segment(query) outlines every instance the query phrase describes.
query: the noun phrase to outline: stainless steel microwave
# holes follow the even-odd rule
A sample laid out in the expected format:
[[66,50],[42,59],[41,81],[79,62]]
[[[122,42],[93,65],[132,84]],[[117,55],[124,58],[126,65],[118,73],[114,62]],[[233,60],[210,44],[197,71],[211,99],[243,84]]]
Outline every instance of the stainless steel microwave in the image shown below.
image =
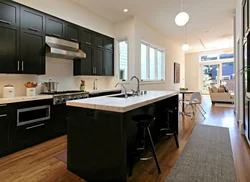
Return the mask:
[[29,124],[36,123],[42,121],[49,120],[50,118],[50,105],[43,105],[45,106],[41,106],[26,108],[18,109],[17,112],[17,126],[21,126]]

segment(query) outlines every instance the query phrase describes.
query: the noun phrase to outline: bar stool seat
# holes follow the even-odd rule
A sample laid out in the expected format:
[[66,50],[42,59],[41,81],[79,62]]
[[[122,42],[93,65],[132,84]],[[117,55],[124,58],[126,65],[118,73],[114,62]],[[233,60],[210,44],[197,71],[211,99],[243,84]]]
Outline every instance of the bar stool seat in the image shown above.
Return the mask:
[[[153,158],[155,159],[155,162],[159,173],[161,173],[161,171],[158,160],[156,154],[154,145],[149,127],[151,122],[154,122],[155,118],[154,116],[150,115],[142,114],[144,115],[138,115],[132,116],[132,118],[131,119],[136,122],[137,128],[137,132],[135,144],[136,144],[135,149],[135,151],[132,157],[130,165],[129,176],[132,176],[132,173],[134,164],[134,160],[135,158],[139,158],[141,160],[147,160]],[[138,151],[144,151],[147,150],[151,152],[152,152],[153,156],[151,157],[140,157],[140,152],[138,155]],[[147,136],[149,138],[150,146],[151,149],[147,149],[145,145],[146,144],[146,140]]]

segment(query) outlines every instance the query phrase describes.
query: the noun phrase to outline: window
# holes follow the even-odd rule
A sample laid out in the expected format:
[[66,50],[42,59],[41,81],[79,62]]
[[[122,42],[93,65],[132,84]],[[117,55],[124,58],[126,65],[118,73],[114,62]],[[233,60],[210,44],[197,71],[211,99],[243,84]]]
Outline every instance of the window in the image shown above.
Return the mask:
[[118,41],[119,51],[119,79],[122,80],[127,80],[128,78],[128,42],[125,38],[125,40]]
[[155,47],[145,43],[141,43],[141,79],[145,81],[151,81],[164,80],[165,75],[165,60],[164,51],[161,50]]

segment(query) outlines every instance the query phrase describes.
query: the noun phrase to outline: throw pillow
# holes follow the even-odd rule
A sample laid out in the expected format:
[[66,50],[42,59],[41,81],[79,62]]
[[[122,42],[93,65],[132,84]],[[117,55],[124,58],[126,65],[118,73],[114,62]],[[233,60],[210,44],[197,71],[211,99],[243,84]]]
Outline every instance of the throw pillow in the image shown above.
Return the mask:
[[225,92],[225,88],[220,86],[218,89],[219,94],[220,93],[224,93]]
[[218,93],[218,88],[214,86],[212,86],[212,89],[213,93]]

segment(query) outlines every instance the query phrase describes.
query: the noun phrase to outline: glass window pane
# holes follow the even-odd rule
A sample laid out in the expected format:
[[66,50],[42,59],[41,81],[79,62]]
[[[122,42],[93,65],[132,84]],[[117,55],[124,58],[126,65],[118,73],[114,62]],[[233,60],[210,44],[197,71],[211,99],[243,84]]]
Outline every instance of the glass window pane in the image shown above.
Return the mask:
[[205,55],[203,56],[201,56],[201,61],[210,61],[217,60],[218,59],[217,55],[213,56],[215,55],[209,55],[211,56]]
[[123,80],[127,80],[128,76],[128,45],[126,40],[124,41],[119,42],[119,79]]
[[146,80],[147,78],[147,46],[145,44],[141,44],[141,79]]
[[163,52],[159,51],[157,51],[158,65],[158,80],[162,80],[163,78]]
[[156,76],[155,73],[156,63],[155,56],[156,58],[155,53],[155,49],[150,47],[150,80],[155,80],[156,79],[155,76]]
[[222,63],[222,84],[227,86],[227,88],[231,91],[235,90],[234,89],[234,82],[233,78],[234,70],[234,62],[225,62],[227,63]]
[[220,59],[230,59],[234,58],[234,53],[229,53],[225,54],[220,54]]

